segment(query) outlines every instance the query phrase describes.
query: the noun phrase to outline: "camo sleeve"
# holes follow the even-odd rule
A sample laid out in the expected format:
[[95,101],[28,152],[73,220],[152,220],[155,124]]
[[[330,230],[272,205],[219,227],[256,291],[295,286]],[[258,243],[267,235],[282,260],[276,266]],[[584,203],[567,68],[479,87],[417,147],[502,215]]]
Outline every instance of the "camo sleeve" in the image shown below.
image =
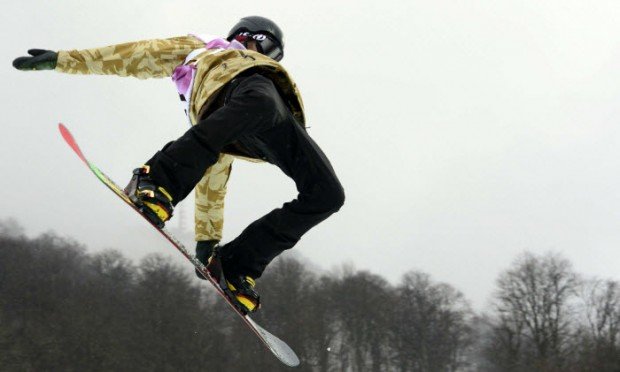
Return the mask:
[[222,236],[224,217],[224,200],[226,192],[226,187],[230,174],[234,157],[226,154],[221,154],[217,162],[209,168],[204,176],[195,188],[195,237],[196,241],[211,240],[221,240]]
[[202,41],[190,36],[164,39],[156,39],[131,42],[98,48],[79,50],[59,51],[56,71],[74,74],[97,74],[127,76],[132,76],[140,79],[170,77],[175,67],[184,62],[185,57],[193,50],[204,47]]

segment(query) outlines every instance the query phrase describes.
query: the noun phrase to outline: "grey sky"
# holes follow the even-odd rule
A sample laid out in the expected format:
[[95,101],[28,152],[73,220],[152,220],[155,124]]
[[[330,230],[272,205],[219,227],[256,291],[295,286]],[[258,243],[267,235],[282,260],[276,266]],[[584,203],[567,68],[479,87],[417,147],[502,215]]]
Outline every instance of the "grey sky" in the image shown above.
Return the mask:
[[[348,262],[396,282],[406,270],[419,269],[462,290],[478,309],[485,304],[497,276],[521,251],[557,251],[569,259],[582,274],[620,279],[620,156],[618,120],[620,112],[620,4],[616,1],[360,1],[264,2],[154,1],[143,0],[94,2],[60,0],[53,2],[27,0],[7,3],[2,14],[2,86],[3,134],[0,138],[0,188],[3,192],[1,218],[16,217],[31,235],[50,230],[75,238],[96,250],[115,246],[134,259],[155,251],[183,261],[164,241],[94,179],[60,139],[55,124],[62,120],[73,132],[88,156],[121,185],[129,179],[130,171],[187,128],[174,88],[168,79],[142,81],[131,78],[65,75],[51,72],[25,73],[11,69],[10,61],[32,47],[59,49],[88,48],[135,40],[175,36],[194,32],[225,34],[240,16],[255,14],[271,17],[283,27],[286,39],[285,65],[300,86],[313,136],[329,156],[348,193],[345,208],[304,237],[295,250],[325,269]],[[294,197],[294,185],[274,167],[235,161],[227,198],[225,240],[233,239],[249,222]],[[182,208],[191,214],[192,203],[189,199]]]

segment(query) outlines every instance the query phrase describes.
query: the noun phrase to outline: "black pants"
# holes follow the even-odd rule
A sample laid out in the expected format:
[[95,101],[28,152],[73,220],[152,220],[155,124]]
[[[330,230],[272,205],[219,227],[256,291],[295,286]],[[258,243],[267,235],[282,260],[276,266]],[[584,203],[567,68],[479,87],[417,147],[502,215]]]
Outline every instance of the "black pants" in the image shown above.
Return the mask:
[[221,151],[232,144],[240,145],[248,155],[265,160],[277,166],[295,182],[299,194],[297,198],[272,211],[251,224],[235,239],[221,248],[225,270],[237,274],[247,275],[257,278],[261,276],[266,266],[283,251],[293,247],[307,231],[340,209],[344,202],[344,191],[327,157],[299,124],[288,109],[270,80],[257,74],[237,79],[228,93],[224,105],[201,120],[177,140],[168,144],[146,163],[151,166],[151,176],[157,184],[164,187],[173,197],[175,204],[185,198],[200,180],[208,168],[216,162]]

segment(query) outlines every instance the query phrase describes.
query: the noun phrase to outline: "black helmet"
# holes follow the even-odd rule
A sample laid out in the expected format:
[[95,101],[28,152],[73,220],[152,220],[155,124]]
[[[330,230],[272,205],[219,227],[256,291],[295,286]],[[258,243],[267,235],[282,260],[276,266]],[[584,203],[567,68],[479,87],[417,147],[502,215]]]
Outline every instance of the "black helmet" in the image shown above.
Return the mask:
[[230,31],[226,40],[230,41],[234,38],[242,42],[247,46],[246,42],[248,38],[254,39],[257,43],[259,52],[270,57],[277,61],[281,60],[283,56],[284,41],[282,31],[276,23],[267,18],[259,16],[249,16],[241,19]]

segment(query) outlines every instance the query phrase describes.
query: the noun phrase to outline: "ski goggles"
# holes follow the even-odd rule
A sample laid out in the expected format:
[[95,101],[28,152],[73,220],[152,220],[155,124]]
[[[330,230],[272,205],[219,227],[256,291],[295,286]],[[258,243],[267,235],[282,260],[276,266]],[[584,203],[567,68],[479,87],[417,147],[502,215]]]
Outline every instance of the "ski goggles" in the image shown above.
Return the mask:
[[234,39],[240,42],[247,47],[247,42],[250,40],[255,40],[258,52],[271,58],[279,62],[283,57],[283,50],[279,43],[273,38],[267,34],[262,34],[258,33],[256,34],[249,32],[243,32],[236,35]]

